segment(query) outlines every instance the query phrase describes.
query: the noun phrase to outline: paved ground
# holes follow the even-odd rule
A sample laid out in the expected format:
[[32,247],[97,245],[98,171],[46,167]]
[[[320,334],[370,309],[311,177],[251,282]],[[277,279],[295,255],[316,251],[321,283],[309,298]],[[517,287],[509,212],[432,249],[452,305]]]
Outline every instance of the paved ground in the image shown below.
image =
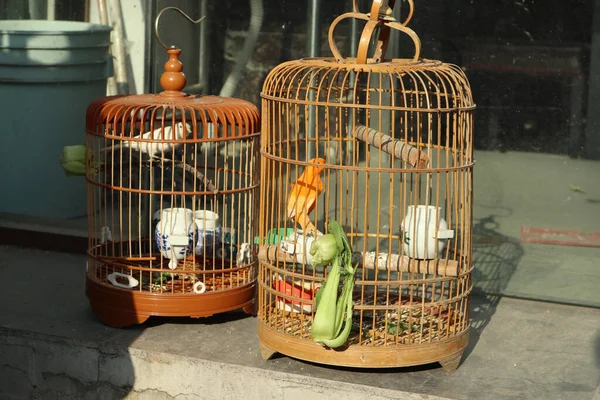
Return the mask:
[[232,313],[200,320],[155,318],[141,326],[125,329],[114,329],[101,325],[90,310],[84,292],[85,257],[0,246],[0,272],[5,280],[4,290],[0,294],[0,398],[13,398],[8,394],[27,393],[27,398],[33,394],[45,399],[68,398],[65,391],[78,398],[117,398],[176,398],[180,399],[225,398],[297,399],[341,397],[345,398],[488,399],[591,399],[600,381],[600,311],[594,309],[519,300],[482,297],[473,297],[471,342],[462,364],[453,375],[447,376],[437,364],[415,368],[369,371],[324,367],[281,356],[265,362],[259,355],[256,334],[256,320],[241,313]]
[[566,156],[517,152],[507,152],[477,151],[474,178],[475,197],[474,208],[474,243],[475,285],[487,291],[529,298],[590,305],[600,307],[600,247],[590,248],[571,246],[519,243],[520,233],[523,225],[541,228],[580,231],[588,233],[600,231],[600,161],[573,159]]

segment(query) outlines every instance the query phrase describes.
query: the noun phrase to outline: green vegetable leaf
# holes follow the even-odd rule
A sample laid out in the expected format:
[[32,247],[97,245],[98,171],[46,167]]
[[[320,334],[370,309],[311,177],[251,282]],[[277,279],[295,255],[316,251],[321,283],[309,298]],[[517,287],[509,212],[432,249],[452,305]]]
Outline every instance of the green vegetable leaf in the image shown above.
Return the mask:
[[[334,220],[330,220],[328,226],[329,233],[335,238],[337,253],[332,262],[332,268],[323,287],[316,294],[317,307],[311,330],[311,335],[316,342],[332,348],[343,346],[346,342],[352,329],[353,303],[353,293],[355,276],[358,265],[352,267],[352,251],[349,241],[340,224]],[[343,277],[342,293],[338,293],[340,281]],[[331,240],[327,246],[333,245]],[[315,253],[320,250],[317,246]]]
[[315,341],[319,342],[325,340],[333,338],[335,330],[336,310],[336,305],[338,298],[338,288],[340,277],[340,268],[339,259],[336,258],[333,262],[326,284],[319,290],[320,294],[319,303],[313,321],[311,329],[311,335]]

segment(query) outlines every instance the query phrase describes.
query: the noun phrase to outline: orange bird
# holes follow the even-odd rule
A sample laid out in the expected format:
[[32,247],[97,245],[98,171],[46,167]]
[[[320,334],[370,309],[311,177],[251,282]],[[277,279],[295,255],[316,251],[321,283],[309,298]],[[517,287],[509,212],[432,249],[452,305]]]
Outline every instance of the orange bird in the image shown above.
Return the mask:
[[[308,214],[315,208],[317,199],[319,195],[323,190],[323,183],[319,177],[324,167],[320,166],[307,166],[301,175],[291,186],[291,190],[288,198],[287,207],[288,217],[299,224],[305,233],[312,231],[317,233],[318,229],[310,220]],[[309,161],[310,163],[325,164],[325,160],[321,158],[314,158]]]

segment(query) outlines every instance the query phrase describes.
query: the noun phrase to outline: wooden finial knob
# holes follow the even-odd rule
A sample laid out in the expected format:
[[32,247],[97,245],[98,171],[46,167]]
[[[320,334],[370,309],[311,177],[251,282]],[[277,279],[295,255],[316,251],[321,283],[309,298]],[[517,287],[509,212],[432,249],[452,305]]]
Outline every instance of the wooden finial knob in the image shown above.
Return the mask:
[[169,58],[164,65],[165,71],[161,76],[160,83],[164,91],[160,94],[170,96],[181,96],[185,95],[182,91],[186,84],[186,78],[182,71],[183,71],[183,65],[179,59],[182,50],[175,48],[171,48],[167,50]]

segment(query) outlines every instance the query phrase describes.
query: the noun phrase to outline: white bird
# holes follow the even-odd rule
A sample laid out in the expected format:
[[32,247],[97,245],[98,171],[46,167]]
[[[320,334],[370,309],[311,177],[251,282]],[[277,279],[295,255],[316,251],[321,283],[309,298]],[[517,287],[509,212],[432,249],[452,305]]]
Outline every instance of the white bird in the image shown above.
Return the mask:
[[175,123],[175,138],[173,138],[173,126],[168,126],[160,127],[151,132],[149,131],[133,137],[133,139],[139,139],[134,141],[127,140],[123,141],[118,144],[102,148],[100,152],[104,152],[121,148],[129,148],[149,155],[153,157],[158,155],[182,144],[180,143],[173,143],[172,140],[181,140],[193,132],[190,124],[186,123],[185,130],[182,122]]

